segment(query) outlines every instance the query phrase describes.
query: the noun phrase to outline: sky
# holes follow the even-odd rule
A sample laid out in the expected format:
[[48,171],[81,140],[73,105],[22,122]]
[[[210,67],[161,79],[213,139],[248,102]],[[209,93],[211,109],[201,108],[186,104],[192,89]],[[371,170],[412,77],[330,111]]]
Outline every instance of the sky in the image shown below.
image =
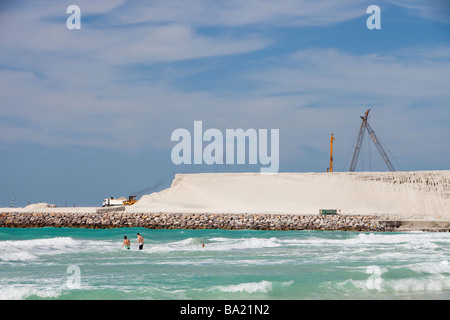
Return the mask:
[[[334,171],[348,171],[361,123],[361,116],[370,108],[369,121],[397,171],[448,170],[450,155],[450,5],[444,0],[331,1],[291,0],[160,0],[6,1],[0,0],[0,207],[25,206],[30,203],[45,202],[63,206],[100,206],[104,198],[146,194],[169,187],[175,174],[206,172],[259,172],[262,164],[174,164],[170,154],[176,144],[170,137],[175,129],[184,128],[193,133],[194,121],[202,121],[203,129],[214,128],[224,132],[228,129],[279,129],[279,172],[325,172],[329,166],[331,132],[335,138],[333,147]],[[388,171],[386,165],[366,133],[356,171]],[[369,29],[366,22],[374,14],[365,12],[371,4],[380,7],[380,29]],[[68,29],[67,22],[72,13],[66,10],[71,4],[80,7],[80,29]]]

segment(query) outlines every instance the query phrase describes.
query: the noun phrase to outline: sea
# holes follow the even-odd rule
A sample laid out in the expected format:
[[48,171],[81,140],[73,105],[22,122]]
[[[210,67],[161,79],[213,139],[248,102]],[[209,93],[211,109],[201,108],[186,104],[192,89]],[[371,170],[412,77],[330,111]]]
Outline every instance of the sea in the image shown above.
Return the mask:
[[[446,300],[450,298],[450,233],[418,232],[390,233],[334,231],[267,231],[245,230],[159,230],[140,228],[94,229],[60,228],[0,228],[0,300],[354,300],[395,299]],[[137,232],[145,238],[144,250],[138,250]],[[124,236],[131,240],[131,250],[121,248]]]

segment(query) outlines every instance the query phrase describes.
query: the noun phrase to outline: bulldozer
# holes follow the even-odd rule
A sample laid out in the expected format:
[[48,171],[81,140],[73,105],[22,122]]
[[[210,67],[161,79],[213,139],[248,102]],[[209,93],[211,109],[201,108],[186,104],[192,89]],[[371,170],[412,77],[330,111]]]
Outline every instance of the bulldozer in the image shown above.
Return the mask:
[[129,196],[128,199],[123,202],[123,205],[132,205],[137,202],[136,197],[134,194],[133,196]]

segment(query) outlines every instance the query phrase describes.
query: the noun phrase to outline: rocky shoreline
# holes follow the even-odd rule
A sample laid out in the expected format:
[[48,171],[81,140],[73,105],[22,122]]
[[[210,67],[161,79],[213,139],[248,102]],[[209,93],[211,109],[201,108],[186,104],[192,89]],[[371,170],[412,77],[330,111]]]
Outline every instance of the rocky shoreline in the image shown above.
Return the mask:
[[124,211],[100,211],[95,213],[51,212],[6,212],[0,213],[0,227],[19,228],[61,227],[78,228],[98,228],[103,229],[129,227],[140,227],[152,229],[223,229],[236,230],[243,229],[266,230],[330,230],[380,232],[411,230],[450,232],[450,222],[435,223],[431,222],[427,223],[415,224],[410,221],[391,220],[375,215],[302,215],[278,214],[187,214],[163,213],[131,213]]

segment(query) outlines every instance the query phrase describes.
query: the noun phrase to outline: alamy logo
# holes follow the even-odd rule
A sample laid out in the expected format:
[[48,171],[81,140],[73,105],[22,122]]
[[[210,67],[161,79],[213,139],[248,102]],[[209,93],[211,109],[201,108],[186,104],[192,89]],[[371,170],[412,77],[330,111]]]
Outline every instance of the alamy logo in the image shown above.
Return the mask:
[[371,274],[371,275],[366,282],[366,284],[367,288],[371,290],[375,289],[379,291],[381,291],[381,285],[383,281],[381,277],[382,271],[378,266],[369,266],[366,271],[366,273]]
[[80,289],[81,287],[81,271],[79,266],[75,265],[69,265],[67,269],[66,273],[71,274],[68,278],[66,282],[67,288],[70,289]]
[[367,14],[371,14],[371,16],[367,18],[366,25],[369,30],[377,29],[381,29],[381,10],[379,6],[375,5],[371,5],[367,8],[366,12]]
[[67,7],[66,13],[71,14],[67,19],[66,21],[66,25],[69,30],[72,30],[77,29],[77,30],[81,29],[81,10],[79,6],[75,5],[71,5]]
[[[224,134],[218,129],[212,128],[208,129],[203,132],[203,125],[202,121],[194,121],[194,131],[192,136],[189,130],[183,128],[179,128],[173,131],[171,136],[171,140],[180,142],[174,146],[171,153],[172,162],[177,165],[184,164],[206,164],[210,165],[215,164],[257,164],[261,164],[268,167],[261,167],[261,173],[277,173],[279,168],[279,129],[270,129],[270,147],[268,140],[269,138],[267,129],[262,129],[256,130],[251,128],[244,131],[243,129],[226,129]],[[203,142],[209,142],[205,147]],[[270,156],[268,152],[270,148]]]

